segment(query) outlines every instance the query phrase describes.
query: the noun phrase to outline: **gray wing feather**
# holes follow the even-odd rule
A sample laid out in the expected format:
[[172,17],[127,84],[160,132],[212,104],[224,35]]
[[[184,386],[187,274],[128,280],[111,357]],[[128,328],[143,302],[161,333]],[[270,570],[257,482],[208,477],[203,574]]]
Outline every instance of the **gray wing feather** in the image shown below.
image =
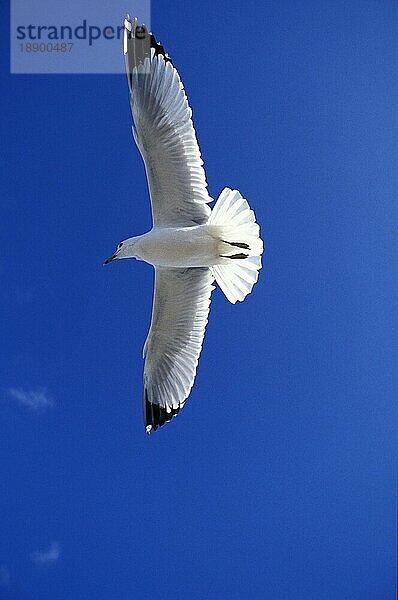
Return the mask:
[[175,416],[186,401],[193,384],[208,318],[213,278],[208,268],[157,268],[155,270],[155,285],[151,326],[144,350],[146,356],[144,372],[144,418],[146,430],[149,433]]
[[134,121],[134,137],[142,155],[145,165],[151,199],[153,222],[154,226],[190,226],[206,223],[211,212],[206,203],[212,201],[207,192],[207,185],[199,148],[191,117],[192,113],[179,75],[172,62],[161,45],[157,43],[153,35],[147,32],[145,26],[138,26],[136,19],[133,23],[126,19],[124,47],[132,113]]

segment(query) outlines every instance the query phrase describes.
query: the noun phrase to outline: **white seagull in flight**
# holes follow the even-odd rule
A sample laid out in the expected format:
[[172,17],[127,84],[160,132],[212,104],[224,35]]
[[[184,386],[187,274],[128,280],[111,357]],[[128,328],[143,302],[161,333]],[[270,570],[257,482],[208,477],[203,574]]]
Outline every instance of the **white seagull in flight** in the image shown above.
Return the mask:
[[145,27],[127,16],[124,23],[124,47],[131,109],[134,122],[133,135],[144,161],[148,182],[152,208],[153,227],[148,233],[127,239],[119,244],[116,251],[104,264],[123,258],[134,258],[145,261],[155,267],[155,282],[151,326],[143,349],[145,358],[143,408],[145,429],[148,434],[173,418],[183,406],[193,385],[209,312],[210,300],[214,279],[230,302],[242,301],[251,291],[258,277],[263,247],[254,213],[238,191],[224,188],[212,210],[207,205],[214,200],[209,196],[200,152],[192,120],[192,112],[177,70],[163,47]]

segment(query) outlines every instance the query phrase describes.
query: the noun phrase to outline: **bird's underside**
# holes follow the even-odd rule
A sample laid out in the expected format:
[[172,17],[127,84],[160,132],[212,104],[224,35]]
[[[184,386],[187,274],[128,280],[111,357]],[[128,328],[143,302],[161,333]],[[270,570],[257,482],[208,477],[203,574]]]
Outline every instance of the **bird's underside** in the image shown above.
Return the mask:
[[[176,416],[186,401],[193,384],[208,317],[214,278],[231,302],[244,299],[256,282],[261,264],[262,243],[259,237],[259,228],[247,202],[236,190],[224,189],[212,211],[207,204],[212,201],[208,193],[205,173],[186,95],[178,73],[163,47],[145,27],[127,17],[125,21],[124,49],[131,108],[134,122],[133,135],[144,161],[151,199],[153,230],[144,236],[152,253],[162,259],[150,259],[142,254],[144,242],[136,243],[136,253],[118,250],[112,259],[133,256],[142,258],[155,265],[155,282],[151,325],[144,348],[145,361],[143,410],[146,433],[150,433]],[[178,231],[184,231],[186,245],[176,249],[170,246]],[[199,230],[201,247],[195,236]],[[172,251],[176,255],[170,263]],[[136,254],[140,245],[141,255]]]

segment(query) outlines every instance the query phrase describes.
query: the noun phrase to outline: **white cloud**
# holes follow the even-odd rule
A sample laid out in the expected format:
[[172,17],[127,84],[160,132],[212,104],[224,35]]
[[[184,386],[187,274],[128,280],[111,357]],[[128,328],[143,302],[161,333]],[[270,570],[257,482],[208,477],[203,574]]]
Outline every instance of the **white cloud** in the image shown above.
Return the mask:
[[59,559],[61,551],[59,543],[55,541],[52,541],[48,550],[42,551],[36,551],[31,554],[31,558],[33,562],[37,565],[41,566],[42,565],[46,565],[54,563]]
[[9,388],[8,392],[10,397],[17,401],[20,404],[34,411],[38,411],[43,410],[54,405],[48,396],[47,392],[43,389],[29,390],[25,390],[21,388]]
[[8,568],[4,565],[0,565],[0,587],[8,587],[10,584],[10,574]]

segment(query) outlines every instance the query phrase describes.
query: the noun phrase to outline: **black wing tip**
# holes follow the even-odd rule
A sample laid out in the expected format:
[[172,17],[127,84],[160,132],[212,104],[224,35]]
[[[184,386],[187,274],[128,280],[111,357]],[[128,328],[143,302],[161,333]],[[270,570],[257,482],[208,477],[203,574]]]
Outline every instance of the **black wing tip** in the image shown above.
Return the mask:
[[153,33],[149,32],[145,24],[140,24],[136,16],[132,21],[129,16],[130,15],[126,15],[124,23],[125,31],[128,39],[130,40],[134,38],[136,40],[145,41],[149,38],[150,43],[150,47],[153,48],[156,56],[160,55],[163,56],[165,62],[169,62],[173,65],[172,59],[170,57],[166,52],[163,45],[157,41]]
[[144,424],[147,435],[151,435],[151,433],[161,427],[166,423],[172,420],[179,412],[183,405],[182,403],[176,408],[172,408],[170,412],[167,412],[166,409],[157,404],[151,403],[148,397],[148,392],[145,386],[144,391]]
[[163,56],[165,62],[170,62],[173,66],[173,62],[169,55],[165,52],[164,46],[159,42],[158,43],[153,33],[151,33],[151,48],[153,48],[156,56],[160,55]]

